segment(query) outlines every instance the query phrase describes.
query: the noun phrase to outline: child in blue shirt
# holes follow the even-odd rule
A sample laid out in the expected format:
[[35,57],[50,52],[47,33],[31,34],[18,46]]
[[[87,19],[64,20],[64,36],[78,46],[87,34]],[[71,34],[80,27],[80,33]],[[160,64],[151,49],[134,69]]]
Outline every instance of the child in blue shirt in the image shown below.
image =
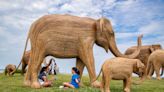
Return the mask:
[[[80,76],[79,78],[80,72],[76,67],[73,67],[72,70],[72,75],[73,73],[72,78],[70,84],[69,82],[65,82],[63,83],[64,87],[75,88],[79,88],[80,80]],[[62,88],[62,87],[63,86],[59,87]]]
[[41,86],[45,87],[49,87],[52,86],[53,82],[53,80],[48,80],[47,76],[49,69],[49,65],[50,67],[51,61],[47,66],[43,67],[42,68],[38,76],[38,80]]

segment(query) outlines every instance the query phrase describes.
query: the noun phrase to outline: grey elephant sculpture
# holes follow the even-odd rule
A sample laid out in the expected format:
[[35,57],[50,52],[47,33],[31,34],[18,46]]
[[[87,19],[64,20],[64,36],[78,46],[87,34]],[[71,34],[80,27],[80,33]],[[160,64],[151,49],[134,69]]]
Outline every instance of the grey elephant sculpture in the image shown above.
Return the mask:
[[144,67],[145,67],[143,63],[138,59],[131,59],[118,57],[114,58],[105,60],[104,64],[103,64],[100,72],[97,78],[97,80],[100,75],[102,71],[102,81],[100,87],[102,92],[110,92],[109,88],[110,82],[111,79],[118,80],[123,80],[123,86],[124,92],[130,92],[130,88],[132,79],[131,80],[132,76],[132,73],[142,74],[144,71]]
[[162,67],[162,73],[163,75],[164,63],[164,50],[157,50],[155,51],[149,56],[148,61],[147,67],[148,77],[150,79],[152,74],[154,71],[152,70],[155,70],[156,76],[157,79],[160,80],[161,80],[160,75],[160,70]]
[[[53,15],[47,15],[42,17],[36,21],[32,24],[27,38],[24,53],[25,53],[28,42],[29,39],[31,43],[31,57],[27,72],[25,76],[25,80],[24,83],[26,86],[30,86],[33,88],[40,88],[40,85],[38,81],[38,77],[37,76],[40,69],[41,64],[45,56],[51,55],[52,56],[59,58],[76,58],[76,66],[80,71],[81,72],[80,77],[81,79],[83,71],[85,65],[86,66],[89,74],[90,80],[91,81],[95,79],[96,79],[95,67],[93,53],[93,46],[95,43],[99,46],[104,48],[108,53],[108,49],[109,50],[116,56],[121,57],[134,58],[138,55],[140,51],[141,41],[141,36],[138,40],[138,47],[134,53],[130,55],[121,54],[116,45],[114,32],[111,23],[108,19],[104,18],[99,19],[97,20],[90,18],[84,17],[80,17],[69,15],[61,15],[55,14]],[[92,85],[98,83],[98,81],[95,82],[90,85]]]
[[5,71],[5,75],[7,75],[11,76],[15,73],[16,69],[16,66],[12,64],[8,64],[5,68],[5,69],[4,73]]
[[[155,44],[151,45],[147,45],[141,46],[141,49],[139,55],[135,58],[141,60],[142,62],[143,64],[144,62],[145,67],[143,75],[141,79],[143,82],[145,78],[146,80],[147,73],[146,68],[147,70],[148,59],[151,53],[156,50],[161,49],[162,49],[162,46],[159,44]],[[128,48],[125,52],[126,55],[132,54],[137,48],[136,46],[131,46],[133,47]]]

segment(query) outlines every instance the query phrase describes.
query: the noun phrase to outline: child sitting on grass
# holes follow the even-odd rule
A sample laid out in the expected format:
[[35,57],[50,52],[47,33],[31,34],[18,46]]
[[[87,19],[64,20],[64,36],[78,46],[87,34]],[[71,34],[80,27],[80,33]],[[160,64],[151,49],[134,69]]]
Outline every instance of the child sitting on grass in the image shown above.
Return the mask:
[[39,77],[38,75],[40,85],[44,87],[48,87],[52,86],[53,82],[52,84],[52,80],[48,80],[47,75],[49,70],[49,66],[45,66],[47,67],[43,67],[40,72]]
[[79,78],[80,72],[76,67],[73,67],[72,70],[72,75],[73,73],[72,78],[70,84],[69,82],[65,82],[64,81],[63,86],[60,86],[60,88],[64,88],[62,87],[66,88],[79,88],[80,80],[80,76]]

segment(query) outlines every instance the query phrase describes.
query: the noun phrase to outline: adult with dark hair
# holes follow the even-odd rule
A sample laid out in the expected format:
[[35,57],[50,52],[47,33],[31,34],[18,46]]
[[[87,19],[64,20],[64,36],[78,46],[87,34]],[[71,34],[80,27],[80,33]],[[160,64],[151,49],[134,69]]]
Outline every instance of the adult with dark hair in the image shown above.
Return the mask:
[[49,67],[50,64],[47,65],[49,66],[44,67],[42,67],[41,72],[40,70],[39,77],[38,75],[40,85],[44,87],[48,87],[52,86],[53,82],[52,84],[52,80],[48,80],[47,76],[48,70],[49,72]]
[[63,87],[68,88],[66,87],[71,88],[79,88],[80,84],[79,86],[80,82],[80,79],[79,74],[80,76],[80,71],[75,67],[73,67],[72,70],[72,75],[73,73],[72,77],[71,82],[65,82],[64,81],[63,86],[60,86],[60,88],[64,88]]
[[55,61],[55,59],[51,58],[53,59],[50,59],[51,64],[50,67],[50,74],[58,75],[57,74],[55,69],[57,66],[57,65]]

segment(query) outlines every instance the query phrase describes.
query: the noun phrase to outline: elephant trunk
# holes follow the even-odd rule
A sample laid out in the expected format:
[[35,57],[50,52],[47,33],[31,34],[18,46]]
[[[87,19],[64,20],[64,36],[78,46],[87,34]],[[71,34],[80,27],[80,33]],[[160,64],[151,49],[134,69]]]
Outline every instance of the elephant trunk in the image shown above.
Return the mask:
[[16,71],[16,66],[14,64],[14,69],[12,73],[12,76]]
[[135,58],[139,55],[141,46],[141,41],[142,35],[138,37],[138,44],[137,48],[134,53],[133,53],[130,55],[125,55],[121,53],[118,49],[116,45],[115,38],[114,34],[113,37],[112,36],[109,40],[108,38],[109,42],[109,48],[113,54],[117,57],[122,57],[134,59]]

